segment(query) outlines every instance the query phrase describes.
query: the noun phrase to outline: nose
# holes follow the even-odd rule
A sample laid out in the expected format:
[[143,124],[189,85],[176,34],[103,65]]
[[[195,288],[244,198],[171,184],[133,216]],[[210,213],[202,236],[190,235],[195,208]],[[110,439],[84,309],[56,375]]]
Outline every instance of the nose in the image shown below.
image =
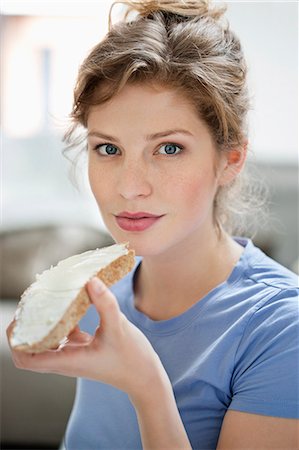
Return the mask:
[[118,189],[121,196],[127,200],[132,200],[139,197],[146,197],[150,195],[152,191],[152,185],[150,182],[149,172],[149,168],[146,162],[138,159],[131,159],[123,162],[121,167],[118,185]]

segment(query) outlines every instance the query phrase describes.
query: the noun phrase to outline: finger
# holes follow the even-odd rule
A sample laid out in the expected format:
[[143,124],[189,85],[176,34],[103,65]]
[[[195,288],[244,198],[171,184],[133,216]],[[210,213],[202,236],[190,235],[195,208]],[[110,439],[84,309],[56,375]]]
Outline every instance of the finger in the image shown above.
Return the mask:
[[9,341],[10,335],[11,337],[12,330],[15,324],[15,319],[13,319],[8,326],[6,330],[6,334]]
[[13,351],[13,356],[14,362],[17,368],[42,373],[54,373],[73,377],[80,376],[86,364],[86,346],[67,346],[67,345],[55,350],[51,350],[40,353],[29,353],[18,351]]
[[14,318],[9,325],[6,330],[6,334],[9,347],[12,348],[11,344],[11,340],[13,329],[15,325],[16,320]]
[[64,344],[65,345],[81,345],[88,344],[92,341],[93,337],[89,334],[80,330],[79,326],[76,326],[72,332],[68,335]]
[[112,293],[101,280],[95,277],[87,284],[88,293],[92,302],[95,306],[100,316],[102,330],[114,329],[119,327],[119,322],[121,315],[118,303],[115,297]]

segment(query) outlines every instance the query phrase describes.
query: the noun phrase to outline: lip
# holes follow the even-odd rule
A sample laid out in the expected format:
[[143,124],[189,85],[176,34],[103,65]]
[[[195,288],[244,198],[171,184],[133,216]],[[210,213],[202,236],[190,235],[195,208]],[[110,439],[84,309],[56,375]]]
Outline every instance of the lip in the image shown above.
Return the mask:
[[122,212],[114,216],[119,227],[125,231],[138,232],[144,231],[149,228],[161,219],[164,215],[156,215],[146,212],[138,212],[134,213],[130,212]]

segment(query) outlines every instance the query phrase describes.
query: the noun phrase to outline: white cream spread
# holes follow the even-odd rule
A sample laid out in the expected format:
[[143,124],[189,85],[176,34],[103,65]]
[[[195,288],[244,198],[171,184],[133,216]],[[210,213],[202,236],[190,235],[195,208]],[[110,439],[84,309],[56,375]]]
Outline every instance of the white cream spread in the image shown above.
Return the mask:
[[15,315],[17,322],[10,340],[11,346],[16,346],[26,344],[30,345],[39,342],[48,335],[52,328],[54,328],[84,285],[98,272],[119,257],[127,254],[128,250],[125,244],[116,244],[109,247],[88,251],[81,254],[75,255],[61,261],[55,266],[41,273],[36,275],[36,279],[25,292],[22,297]]

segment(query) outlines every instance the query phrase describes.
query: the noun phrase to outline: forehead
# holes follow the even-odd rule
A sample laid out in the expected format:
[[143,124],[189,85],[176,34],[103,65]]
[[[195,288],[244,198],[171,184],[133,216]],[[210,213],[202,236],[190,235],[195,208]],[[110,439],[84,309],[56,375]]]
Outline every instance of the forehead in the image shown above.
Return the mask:
[[183,122],[192,126],[192,124],[198,126],[198,122],[201,122],[197,111],[192,103],[185,94],[173,88],[167,88],[159,85],[147,84],[127,84],[120,92],[116,94],[109,100],[103,103],[90,107],[87,119],[87,125],[89,129],[95,122],[122,121],[129,121],[131,119],[148,122],[154,121],[179,122]]

